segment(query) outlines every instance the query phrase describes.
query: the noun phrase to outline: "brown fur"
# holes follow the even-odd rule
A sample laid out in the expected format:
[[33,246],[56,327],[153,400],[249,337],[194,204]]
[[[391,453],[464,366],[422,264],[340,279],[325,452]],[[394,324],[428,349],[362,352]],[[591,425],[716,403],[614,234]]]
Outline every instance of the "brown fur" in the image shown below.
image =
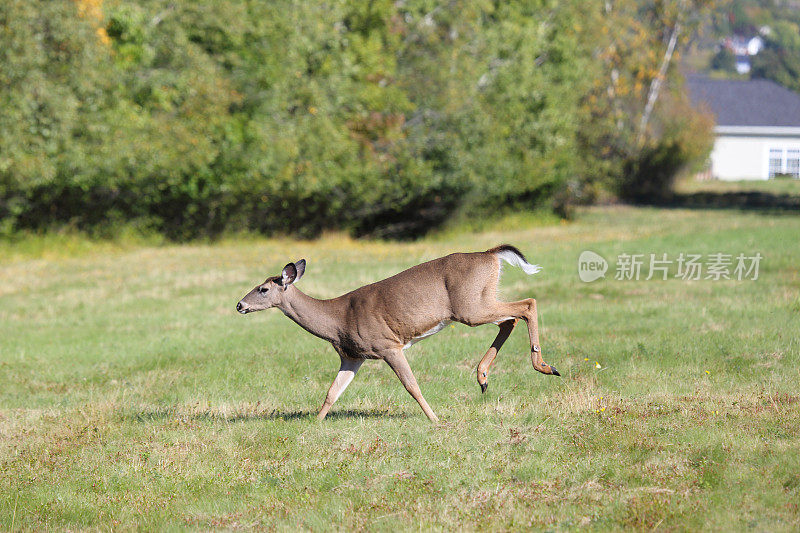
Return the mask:
[[324,418],[332,405],[347,386],[365,359],[383,359],[392,368],[408,391],[418,402],[427,416],[434,422],[437,418],[424,399],[403,352],[409,343],[444,323],[454,321],[473,326],[499,322],[500,332],[478,366],[478,381],[485,392],[489,367],[519,319],[525,320],[528,326],[533,367],[539,372],[558,375],[555,369],[542,360],[538,334],[536,302],[530,299],[507,303],[498,301],[496,297],[500,268],[497,252],[510,251],[525,259],[517,249],[509,245],[503,245],[483,252],[453,254],[417,265],[386,279],[362,287],[331,300],[317,300],[301,292],[293,283],[303,275],[305,261],[288,264],[281,276],[270,278],[247,294],[238,304],[237,310],[244,313],[277,307],[307,331],[330,342],[341,357],[341,367],[318,416]]

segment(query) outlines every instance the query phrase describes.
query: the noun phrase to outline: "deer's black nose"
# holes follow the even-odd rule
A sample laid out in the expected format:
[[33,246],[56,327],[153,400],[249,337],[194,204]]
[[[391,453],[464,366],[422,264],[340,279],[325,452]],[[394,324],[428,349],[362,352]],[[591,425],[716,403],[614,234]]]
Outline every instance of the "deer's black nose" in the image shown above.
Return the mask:
[[240,303],[237,303],[236,310],[240,313],[245,313],[246,308],[247,307],[243,306],[242,302],[238,302]]

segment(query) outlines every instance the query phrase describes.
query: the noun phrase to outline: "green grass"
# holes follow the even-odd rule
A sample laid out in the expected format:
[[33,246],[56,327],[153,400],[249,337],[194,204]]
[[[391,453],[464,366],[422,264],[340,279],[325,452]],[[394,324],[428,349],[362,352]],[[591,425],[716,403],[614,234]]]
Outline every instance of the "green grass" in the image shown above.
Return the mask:
[[[417,243],[360,242],[334,235],[315,242],[237,237],[214,244],[181,245],[92,242],[73,237],[28,238],[1,245],[0,272],[0,529],[143,530],[270,528],[395,530],[399,529],[698,530],[797,531],[800,526],[800,246],[800,218],[719,210],[699,211],[610,207],[582,211],[574,223],[538,225],[525,218],[484,226],[480,234],[451,231]],[[332,347],[304,332],[276,310],[241,317],[233,309],[243,293],[291,260],[307,258],[308,270],[298,286],[315,297],[331,297],[414,264],[457,250],[481,250],[502,242],[514,243],[545,270],[534,278],[507,267],[500,288],[505,298],[537,297],[544,355],[564,377],[541,376],[530,367],[526,330],[518,326],[498,357],[482,396],[473,370],[497,332],[495,326],[448,328],[406,352],[424,395],[443,423],[434,427],[384,363],[368,362],[322,423],[314,416],[339,365]],[[588,248],[613,261],[619,253],[763,253],[758,281],[615,281],[611,270],[604,280],[585,285],[577,277],[577,256]]]
[[719,180],[700,181],[690,178],[679,181],[676,185],[676,191],[680,193],[715,193],[719,194],[730,193],[755,192],[781,195],[800,196],[800,180],[786,177],[776,178],[777,179],[762,180],[725,181]]

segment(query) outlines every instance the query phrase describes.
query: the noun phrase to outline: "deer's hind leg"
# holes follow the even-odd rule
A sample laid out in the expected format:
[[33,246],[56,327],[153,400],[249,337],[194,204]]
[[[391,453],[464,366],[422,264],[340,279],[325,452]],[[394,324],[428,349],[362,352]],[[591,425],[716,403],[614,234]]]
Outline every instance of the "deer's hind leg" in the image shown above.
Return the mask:
[[529,310],[526,320],[528,326],[531,349],[531,359],[534,369],[542,373],[550,375],[560,376],[559,372],[552,366],[544,362],[541,352],[541,348],[539,342],[537,304],[535,299],[522,300],[528,302]]
[[478,312],[468,320],[458,320],[468,325],[473,326],[512,319],[521,319],[526,321],[528,327],[531,350],[531,359],[534,369],[543,374],[561,376],[556,369],[543,361],[539,339],[537,307],[535,299],[530,298],[515,302],[496,302],[488,307],[488,309]]
[[509,336],[518,321],[517,319],[511,319],[498,323],[500,330],[497,336],[488,350],[479,363],[477,369],[477,380],[483,393],[487,390],[488,384],[488,371],[492,364],[500,349]]

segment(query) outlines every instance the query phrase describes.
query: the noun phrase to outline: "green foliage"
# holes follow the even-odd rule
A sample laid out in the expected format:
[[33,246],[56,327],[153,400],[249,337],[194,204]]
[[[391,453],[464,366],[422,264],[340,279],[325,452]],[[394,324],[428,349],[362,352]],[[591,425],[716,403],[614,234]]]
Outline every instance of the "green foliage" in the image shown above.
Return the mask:
[[770,34],[766,36],[764,49],[752,59],[752,69],[751,73],[753,77],[771,79],[784,86],[800,92],[800,26],[796,23],[782,20],[776,22],[771,28]]
[[673,196],[676,179],[685,171],[699,171],[705,163],[707,154],[711,151],[713,140],[713,121],[711,117],[700,114],[693,110],[685,97],[678,95],[671,95],[661,104],[663,108],[656,126],[661,132],[656,138],[643,147],[636,157],[627,160],[618,187],[619,195],[624,199],[636,202],[657,203],[670,200]]
[[[800,12],[792,2],[786,2],[770,0],[722,0],[713,16],[712,30],[715,36],[720,39],[736,34],[745,37],[760,35],[764,42],[764,48],[756,55],[751,57],[751,78],[769,79],[795,91],[800,91]],[[733,74],[735,70],[731,53],[722,49],[712,59],[711,68]]]
[[[662,2],[649,2],[637,0],[621,0],[606,3],[605,13],[589,21],[588,38],[600,44],[598,56],[604,66],[592,89],[584,98],[582,112],[584,122],[578,136],[583,166],[580,179],[569,184],[575,196],[589,199],[609,190],[626,199],[636,201],[658,201],[669,195],[674,179],[689,166],[704,161],[710,151],[713,135],[710,120],[688,104],[674,60],[666,64],[665,77],[649,120],[642,128],[642,114],[665,60],[666,45],[677,25],[681,28],[677,42],[685,45],[714,3],[703,0]],[[565,213],[569,213],[573,198],[563,193],[557,196]]]
[[[609,137],[612,120],[595,120],[591,136],[584,131],[588,98],[608,74],[605,63],[596,61],[601,8],[577,0],[524,2],[461,1],[438,6],[426,1],[324,2],[254,1],[234,3],[106,0],[11,2],[0,5],[0,83],[4,112],[0,120],[0,232],[66,225],[93,232],[114,233],[121,224],[132,224],[179,240],[217,234],[228,229],[315,236],[324,228],[343,228],[359,235],[414,238],[458,212],[465,216],[512,209],[546,207],[611,168],[621,168],[630,154],[613,153],[600,165],[595,164],[598,141]],[[608,101],[597,101],[593,114],[606,118],[617,111]],[[640,97],[628,101],[635,117],[643,104]],[[648,45],[657,49],[662,43],[654,38]],[[651,59],[640,57],[634,70]],[[611,43],[615,32],[601,38]]]
[[731,51],[724,47],[723,47],[713,56],[711,63],[711,69],[723,71],[728,73],[732,73],[736,72],[736,57]]

